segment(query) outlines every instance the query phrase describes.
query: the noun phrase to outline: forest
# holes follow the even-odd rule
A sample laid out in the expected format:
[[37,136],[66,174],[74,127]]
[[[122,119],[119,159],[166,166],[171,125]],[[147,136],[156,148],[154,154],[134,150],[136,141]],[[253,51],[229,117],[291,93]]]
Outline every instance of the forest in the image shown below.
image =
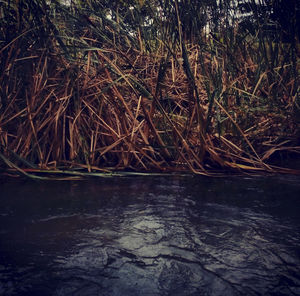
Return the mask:
[[10,0],[0,2],[0,171],[8,175],[21,175],[33,178],[46,178],[50,176],[67,176],[80,178],[84,176],[114,174],[191,173],[200,175],[285,173],[300,174],[299,162],[300,148],[300,90],[299,85],[300,57],[300,5],[298,0],[127,0],[71,0],[67,1],[49,0]]

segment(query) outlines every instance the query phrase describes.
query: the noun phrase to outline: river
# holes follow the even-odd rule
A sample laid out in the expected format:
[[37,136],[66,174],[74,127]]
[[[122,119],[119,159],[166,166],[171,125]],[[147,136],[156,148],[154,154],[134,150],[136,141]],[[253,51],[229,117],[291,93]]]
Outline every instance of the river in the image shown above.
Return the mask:
[[130,177],[94,179],[78,181],[34,181],[18,179],[0,179],[0,295],[44,296],[51,295],[101,295],[110,296],[123,295],[180,295],[300,295],[300,178],[292,176],[207,178],[190,176],[184,177],[175,176],[171,177]]

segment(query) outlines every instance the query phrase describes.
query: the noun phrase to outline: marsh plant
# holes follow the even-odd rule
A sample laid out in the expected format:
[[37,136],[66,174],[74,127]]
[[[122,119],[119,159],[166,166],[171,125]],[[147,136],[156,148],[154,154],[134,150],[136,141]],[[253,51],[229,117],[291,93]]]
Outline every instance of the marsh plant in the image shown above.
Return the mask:
[[218,1],[177,0],[81,1],[12,0],[0,2],[0,164],[3,169],[32,176],[37,172],[82,169],[88,172],[128,171],[145,172],[190,172],[207,175],[222,171],[241,172],[298,172],[291,169],[274,166],[274,160],[283,157],[299,155],[300,148],[299,53],[299,5],[297,1],[245,1],[222,0]]

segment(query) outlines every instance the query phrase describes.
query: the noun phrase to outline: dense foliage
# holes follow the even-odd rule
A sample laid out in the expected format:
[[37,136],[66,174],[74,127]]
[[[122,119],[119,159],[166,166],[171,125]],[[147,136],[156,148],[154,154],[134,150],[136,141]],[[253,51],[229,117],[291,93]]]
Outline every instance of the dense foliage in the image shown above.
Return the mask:
[[80,1],[13,0],[0,2],[0,149],[1,165],[25,174],[46,169],[81,167],[91,170],[186,171],[208,175],[217,170],[287,172],[296,171],[275,167],[272,163],[278,156],[297,155],[300,150],[299,54],[299,4],[296,0],[234,1],[227,0],[213,1],[180,0]]

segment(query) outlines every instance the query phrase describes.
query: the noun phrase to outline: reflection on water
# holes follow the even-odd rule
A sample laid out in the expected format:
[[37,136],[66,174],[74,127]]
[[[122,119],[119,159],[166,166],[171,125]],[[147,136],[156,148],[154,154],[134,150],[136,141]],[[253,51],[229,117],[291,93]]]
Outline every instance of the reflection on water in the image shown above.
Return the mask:
[[300,180],[293,177],[211,179],[190,177],[175,177],[171,178],[130,178],[95,180],[76,182],[37,182],[14,180],[0,180],[0,295],[202,295],[300,295],[300,229],[299,204]]

